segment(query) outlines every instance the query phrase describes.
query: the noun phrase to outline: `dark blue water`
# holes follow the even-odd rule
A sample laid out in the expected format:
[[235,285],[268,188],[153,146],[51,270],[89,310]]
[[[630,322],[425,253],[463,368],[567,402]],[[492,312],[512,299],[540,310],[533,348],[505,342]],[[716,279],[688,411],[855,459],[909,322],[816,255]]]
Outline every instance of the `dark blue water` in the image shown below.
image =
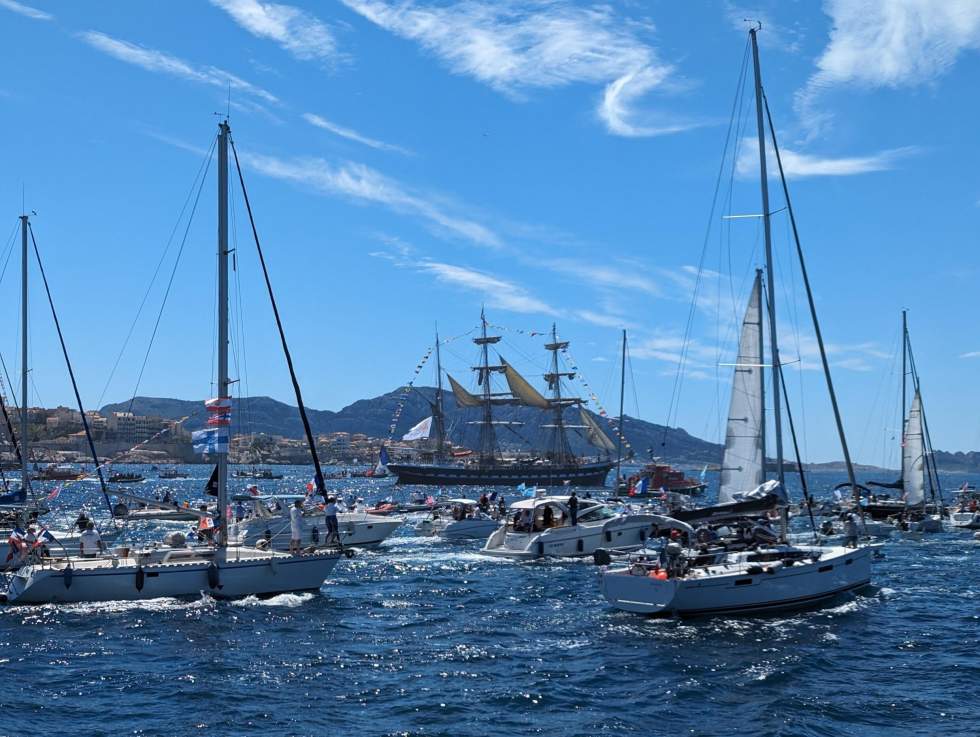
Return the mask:
[[[680,621],[648,619],[612,610],[598,593],[595,568],[588,562],[514,563],[480,557],[477,543],[456,544],[411,537],[405,528],[388,546],[345,563],[319,593],[234,602],[160,600],[138,604],[74,605],[0,609],[0,734],[113,735],[729,735],[978,735],[977,692],[980,681],[980,546],[968,532],[886,542],[872,589],[819,610],[781,616]],[[837,477],[816,476],[815,484],[826,489]],[[362,482],[372,496],[381,494],[378,482]]]

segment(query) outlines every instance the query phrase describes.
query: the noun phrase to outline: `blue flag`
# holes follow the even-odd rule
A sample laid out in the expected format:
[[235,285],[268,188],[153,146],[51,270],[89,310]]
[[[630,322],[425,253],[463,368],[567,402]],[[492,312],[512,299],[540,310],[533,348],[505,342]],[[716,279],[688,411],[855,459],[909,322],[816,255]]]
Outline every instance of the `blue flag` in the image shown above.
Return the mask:
[[229,428],[224,426],[206,428],[206,429],[192,432],[192,444],[194,452],[202,454],[227,454],[229,447]]

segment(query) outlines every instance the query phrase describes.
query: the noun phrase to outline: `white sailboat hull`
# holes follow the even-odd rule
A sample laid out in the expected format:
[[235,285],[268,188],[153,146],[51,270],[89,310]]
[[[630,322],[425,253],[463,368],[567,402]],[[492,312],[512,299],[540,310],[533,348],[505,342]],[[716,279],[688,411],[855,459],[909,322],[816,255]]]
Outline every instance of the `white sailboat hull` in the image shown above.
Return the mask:
[[420,522],[416,529],[419,534],[425,536],[436,536],[446,539],[486,539],[500,527],[501,521],[488,519],[439,520],[426,519]]
[[798,562],[791,566],[776,566],[761,564],[762,573],[749,574],[746,565],[715,567],[704,575],[696,575],[660,580],[647,574],[635,575],[633,567],[605,568],[601,571],[600,588],[607,601],[618,609],[644,614],[691,616],[730,613],[751,613],[772,610],[804,608],[844,593],[857,590],[868,585],[871,579],[871,548],[823,548],[818,562]]
[[[332,550],[292,556],[281,553],[229,548],[227,562],[217,562],[197,554],[173,557],[155,556],[145,563],[137,557],[88,559],[82,558],[56,559],[22,567],[11,579],[7,596],[8,602],[30,604],[142,600],[163,597],[197,597],[204,593],[223,599],[254,595],[261,596],[290,592],[318,590],[343,555]],[[209,571],[213,563],[217,569],[217,575]]]
[[940,533],[944,531],[943,522],[941,517],[937,515],[926,515],[923,519],[909,522],[909,532],[928,533]]
[[[340,513],[338,517],[338,527],[342,544],[349,547],[373,548],[379,545],[398,529],[404,523],[404,518],[397,516],[382,516],[363,513]],[[267,538],[271,540],[271,546],[273,550],[288,551],[291,535],[288,517],[280,516],[265,519],[261,518],[245,521],[232,528],[232,532],[241,545],[251,547],[260,540]],[[302,545],[318,545],[326,542],[326,524],[324,514],[317,515],[304,515],[302,519],[301,540]]]
[[652,525],[647,515],[625,515],[611,519],[552,528],[533,533],[513,532],[509,527],[501,526],[491,535],[481,552],[488,555],[520,559],[530,559],[544,557],[577,557],[588,556],[601,547],[610,547],[623,550],[638,549],[644,545],[650,534]]

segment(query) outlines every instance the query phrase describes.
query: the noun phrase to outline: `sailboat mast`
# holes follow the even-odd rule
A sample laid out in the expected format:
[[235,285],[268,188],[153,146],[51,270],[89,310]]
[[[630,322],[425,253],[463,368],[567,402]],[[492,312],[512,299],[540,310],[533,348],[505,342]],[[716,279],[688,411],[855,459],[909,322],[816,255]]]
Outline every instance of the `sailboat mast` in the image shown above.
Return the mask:
[[445,437],[443,394],[440,343],[438,331],[436,329],[435,343],[437,378],[437,385],[435,401],[434,414],[436,449],[436,460],[442,459],[444,451]]
[[624,404],[625,386],[625,370],[627,338],[627,331],[623,328],[622,334],[621,369],[621,380],[619,410],[619,416],[617,438],[617,456],[615,481],[617,491],[621,478],[622,447],[623,439]]
[[479,377],[483,392],[484,417],[481,427],[481,451],[480,462],[489,465],[494,461],[496,443],[493,425],[492,408],[492,399],[488,345],[495,340],[487,336],[487,322],[485,316],[485,312],[481,310],[481,324],[482,328],[481,337],[475,340],[481,347],[482,357],[482,364]]
[[[781,415],[779,385],[779,357],[777,333],[775,296],[768,183],[768,175],[766,161],[766,142],[763,109],[763,98],[757,36],[757,29],[753,28],[750,32],[752,46],[755,86],[759,154],[760,158],[760,177],[766,262],[769,329],[770,334],[772,371],[774,428],[776,445],[777,477],[781,486],[785,487],[785,480],[783,458]],[[767,460],[763,455],[763,467]]]
[[[219,126],[218,157],[218,235],[217,242],[218,286],[217,387],[219,398],[230,397],[230,379],[228,375],[228,211],[228,150],[229,126],[225,120]],[[219,452],[217,456],[217,497],[218,517],[221,522],[219,530],[219,547],[226,547],[228,543],[226,510],[227,506],[227,454]]]
[[22,246],[21,303],[21,403],[20,425],[21,437],[21,462],[22,484],[25,489],[30,488],[28,465],[29,461],[28,442],[28,262],[28,215],[20,215],[21,225]]
[[561,380],[563,376],[572,376],[571,372],[560,372],[558,352],[568,346],[568,341],[558,341],[556,323],[552,324],[552,342],[544,347],[552,353],[551,372],[545,379],[551,384],[552,392],[552,404],[555,410],[554,429],[554,440],[552,448],[552,461],[556,464],[561,465],[567,462],[571,453],[564,424],[564,408],[566,404],[563,400],[561,394]]

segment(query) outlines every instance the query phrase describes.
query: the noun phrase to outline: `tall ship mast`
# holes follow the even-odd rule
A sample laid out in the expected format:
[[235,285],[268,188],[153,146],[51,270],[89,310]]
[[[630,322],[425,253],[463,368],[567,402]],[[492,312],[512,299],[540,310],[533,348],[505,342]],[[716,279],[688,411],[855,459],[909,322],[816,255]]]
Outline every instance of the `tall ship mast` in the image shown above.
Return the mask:
[[[547,398],[498,353],[494,362],[490,349],[500,343],[502,336],[490,334],[485,312],[481,312],[480,334],[472,340],[479,350],[479,362],[470,368],[476,375],[477,393],[471,392],[449,374],[447,378],[458,409],[480,409],[479,419],[470,422],[480,427],[476,459],[454,462],[437,453],[433,463],[389,463],[387,467],[403,484],[444,485],[558,486],[563,485],[601,487],[613,465],[610,455],[615,446],[591,415],[583,409],[584,399],[563,395],[562,380],[575,378],[575,372],[564,368],[558,355],[570,345],[568,341],[559,340],[556,326],[552,325],[551,340],[544,347],[551,355],[548,372],[543,375],[549,391]],[[506,458],[500,451],[496,428],[524,424],[497,418],[496,408],[509,405],[529,407],[549,413],[551,420],[543,426],[549,431],[546,447],[539,450],[540,456],[532,458]],[[607,457],[589,461],[572,453],[568,429],[582,429],[588,441]],[[442,404],[441,361],[437,338],[436,349],[440,375],[433,410],[433,426],[440,450],[445,444],[444,414]],[[580,407],[581,424],[568,425],[565,410]],[[503,375],[508,391],[496,391],[493,385],[494,375]]]

